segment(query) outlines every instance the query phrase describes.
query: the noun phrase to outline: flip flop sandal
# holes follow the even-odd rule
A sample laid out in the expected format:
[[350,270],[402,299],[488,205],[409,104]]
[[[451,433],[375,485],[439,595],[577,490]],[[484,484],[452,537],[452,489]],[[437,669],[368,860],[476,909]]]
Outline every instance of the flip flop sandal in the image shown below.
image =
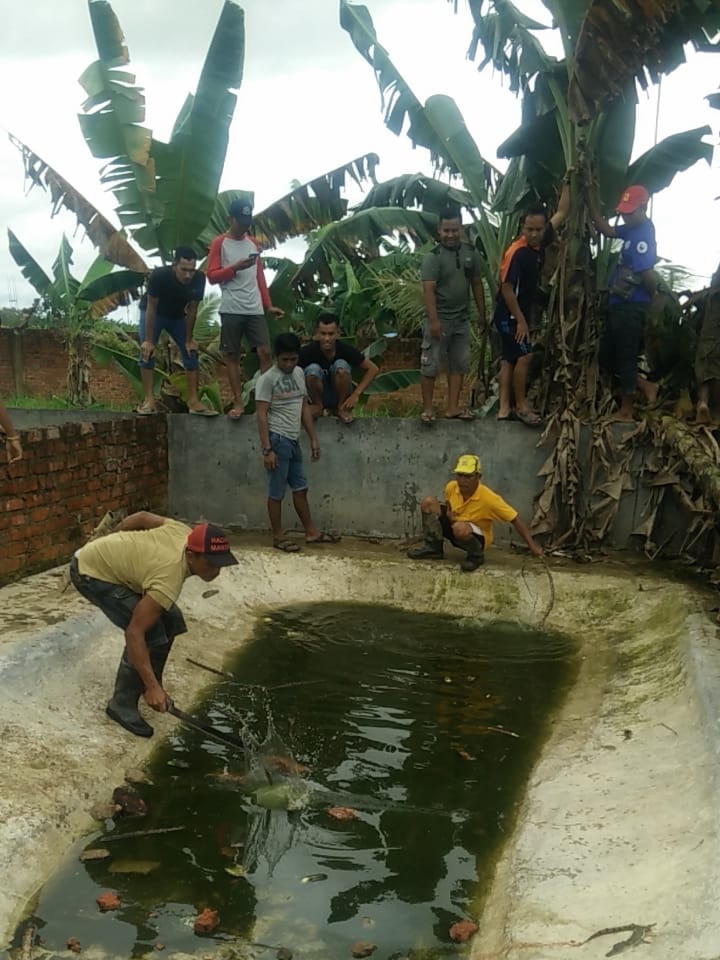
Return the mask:
[[516,411],[515,415],[518,421],[531,428],[537,428],[542,426],[542,419],[538,415],[528,411]]
[[143,404],[135,408],[134,412],[138,415],[143,416],[150,416],[158,414],[157,408]]
[[200,409],[202,410],[189,409],[189,414],[192,415],[207,417],[213,417],[218,416],[218,412],[207,408]]
[[434,415],[423,412],[420,416],[420,420],[421,424],[428,426],[433,424],[435,421]]
[[284,539],[273,542],[273,547],[283,552],[290,553],[296,553],[300,551],[300,545],[290,540]]
[[320,536],[314,539],[305,541],[306,545],[310,546],[311,545],[334,544],[340,542],[342,536],[323,531]]
[[451,416],[446,415],[445,418],[451,420],[471,421],[475,419],[475,415],[469,410],[466,410]]
[[507,416],[503,417],[497,416],[496,420],[500,422],[517,421],[517,417],[515,411],[511,411]]
[[235,421],[239,421],[244,415],[245,410],[239,411],[234,408],[227,412],[227,416],[230,420]]
[[342,424],[346,425],[350,425],[354,423],[355,419],[353,415],[349,413],[338,413],[338,419]]

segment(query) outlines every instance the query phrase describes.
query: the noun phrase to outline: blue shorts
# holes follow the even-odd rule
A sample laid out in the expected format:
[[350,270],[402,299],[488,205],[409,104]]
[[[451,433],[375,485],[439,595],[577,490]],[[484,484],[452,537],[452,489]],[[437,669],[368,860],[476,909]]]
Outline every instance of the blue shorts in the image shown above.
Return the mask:
[[532,352],[532,346],[525,340],[518,342],[514,339],[517,328],[517,323],[512,317],[507,320],[495,321],[495,325],[500,337],[501,345],[501,359],[506,362],[514,366],[518,360]]
[[[186,349],[186,321],[185,317],[170,319],[156,315],[154,328],[153,346],[157,344],[160,335],[163,330],[167,332],[177,345],[181,355],[183,366],[186,371],[197,370],[199,366],[198,356],[196,352],[188,353]],[[141,344],[145,339],[145,310],[141,309],[139,317],[139,339]],[[155,359],[153,355],[147,362],[141,356],[138,361],[139,368],[153,369],[155,365]]]
[[[135,608],[142,596],[124,586],[103,581],[79,573],[77,557],[73,557],[70,566],[70,577],[79,593],[102,611],[114,625],[125,631],[129,625]],[[179,608],[173,603],[169,609],[162,612],[158,620],[145,634],[145,639],[148,649],[165,645],[171,639],[187,631],[185,620]]]
[[307,481],[304,473],[302,453],[299,441],[293,440],[271,431],[269,435],[270,444],[277,457],[277,466],[275,470],[268,472],[268,499],[282,501],[288,485],[293,492],[299,492],[307,489]]
[[327,370],[319,364],[309,364],[304,371],[307,385],[308,377],[314,377],[320,380],[323,386],[322,401],[324,408],[335,408],[338,404],[338,399],[334,385],[334,377],[337,372],[346,372],[349,376],[351,373],[351,367],[349,363],[342,359],[336,359]]

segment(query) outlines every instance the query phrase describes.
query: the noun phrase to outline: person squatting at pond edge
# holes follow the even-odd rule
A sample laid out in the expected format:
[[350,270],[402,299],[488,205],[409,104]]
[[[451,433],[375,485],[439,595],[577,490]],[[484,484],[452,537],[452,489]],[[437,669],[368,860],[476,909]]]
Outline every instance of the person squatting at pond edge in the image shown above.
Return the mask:
[[621,422],[633,422],[635,394],[638,388],[647,402],[655,403],[660,385],[638,375],[637,361],[642,349],[645,327],[652,303],[657,297],[657,278],[653,268],[657,260],[654,226],[646,214],[650,195],[643,185],[632,185],[624,191],[615,209],[623,217],[624,223],[613,226],[602,216],[596,194],[591,190],[588,194],[588,204],[591,216],[598,230],[609,238],[621,238],[623,243],[619,259],[610,279],[607,322],[600,348],[600,364],[619,382],[620,406],[612,419]]
[[565,177],[556,212],[549,219],[545,207],[537,206],[527,210],[520,221],[520,235],[506,250],[501,261],[499,283],[493,320],[501,340],[501,356],[497,420],[502,421],[517,420],[530,427],[539,427],[542,422],[541,417],[527,405],[526,390],[532,350],[530,330],[537,292],[538,281],[543,265],[546,248],[554,241],[556,232],[567,218],[570,208],[569,170]]
[[204,297],[205,275],[196,268],[196,254],[192,248],[180,245],[177,249],[172,265],[153,269],[148,281],[147,291],[140,301],[139,336],[141,347],[139,364],[144,392],[144,401],[135,411],[142,416],[156,413],[154,394],[154,352],[162,331],[166,330],[178,347],[186,374],[188,389],[188,410],[191,415],[216,416],[218,411],[207,408],[198,397],[199,373],[198,346],[193,337],[198,304]]
[[461,214],[458,209],[447,209],[440,214],[438,229],[439,243],[423,258],[421,272],[425,317],[421,354],[421,387],[423,407],[421,422],[428,425],[434,421],[433,396],[436,378],[442,361],[447,360],[448,399],[445,417],[449,419],[472,420],[474,415],[468,410],[461,410],[459,405],[463,379],[470,369],[471,347],[469,293],[471,288],[479,316],[478,322],[481,330],[485,328],[485,310],[481,259],[476,249],[462,238]]
[[[378,373],[378,367],[355,347],[339,340],[339,321],[337,315],[329,312],[319,314],[316,323],[314,340],[300,349],[298,365],[303,369],[313,418],[322,416],[324,409],[337,410],[337,416],[341,423],[348,425],[354,421],[353,410],[362,394]],[[363,376],[354,390],[351,374],[353,367],[363,370]]]
[[221,527],[206,523],[191,528],[184,524],[149,512],[139,512],[126,517],[115,532],[87,543],[74,554],[70,566],[70,578],[82,596],[101,609],[114,625],[124,630],[126,646],[118,668],[113,696],[106,706],[106,714],[134,735],[152,737],[153,729],[138,713],[138,704],[141,693],[153,711],[165,712],[169,699],[162,685],[163,671],[175,638],[186,632],[185,620],[176,602],[186,578],[196,576],[207,582],[214,580],[222,567],[238,564]]
[[294,508],[305,532],[305,544],[337,543],[341,537],[316,529],[313,524],[307,497],[307,481],[305,476],[299,439],[302,426],[306,430],[311,444],[311,458],[314,462],[320,458],[320,449],[307,396],[303,371],[298,366],[300,339],[293,333],[283,333],[276,338],[274,344],[275,364],[257,379],[255,391],[258,430],[264,466],[268,474],[268,495],[267,506],[272,532],[274,547],[285,552],[297,552],[300,548],[296,543],[284,537],[282,523],[282,503],[287,486],[291,488]]
[[239,368],[239,358],[243,337],[247,339],[248,348],[256,348],[261,374],[271,367],[269,330],[264,311],[281,319],[285,312],[272,304],[266,282],[260,254],[260,249],[250,231],[252,224],[252,207],[248,202],[237,199],[231,202],[228,211],[229,231],[213,239],[208,253],[207,277],[210,284],[220,284],[222,291],[220,309],[221,326],[220,349],[226,364],[228,379],[232,393],[232,405],[227,416],[232,420],[239,420],[244,414]]
[[9,414],[4,404],[0,401],[0,430],[3,434],[8,456],[8,462],[12,463],[22,459],[23,452],[20,440],[15,430]]
[[510,522],[526,543],[534,556],[542,557],[544,552],[516,511],[491,489],[481,483],[481,463],[479,457],[471,454],[460,455],[454,470],[455,479],[448,482],[444,492],[445,502],[441,503],[435,496],[426,496],[421,503],[424,544],[407,551],[409,559],[437,560],[444,559],[443,542],[446,538],[453,546],[465,551],[466,555],[460,564],[461,570],[471,572],[484,563],[484,553],[493,543],[493,520]]

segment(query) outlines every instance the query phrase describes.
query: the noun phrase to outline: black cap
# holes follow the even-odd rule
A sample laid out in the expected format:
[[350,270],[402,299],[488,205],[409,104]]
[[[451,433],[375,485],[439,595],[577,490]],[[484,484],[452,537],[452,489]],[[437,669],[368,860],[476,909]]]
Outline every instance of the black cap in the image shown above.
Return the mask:
[[253,211],[252,206],[248,201],[237,198],[230,203],[228,210],[228,216],[233,218],[242,224],[249,225],[252,221]]

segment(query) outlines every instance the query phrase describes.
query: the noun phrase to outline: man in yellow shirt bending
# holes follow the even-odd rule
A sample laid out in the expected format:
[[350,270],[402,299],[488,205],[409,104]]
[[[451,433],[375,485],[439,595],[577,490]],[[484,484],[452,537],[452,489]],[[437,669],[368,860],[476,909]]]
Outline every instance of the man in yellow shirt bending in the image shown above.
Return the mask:
[[430,495],[421,501],[422,522],[425,541],[423,545],[409,550],[407,554],[411,559],[443,559],[443,540],[447,540],[467,554],[460,564],[462,570],[468,572],[475,570],[484,562],[484,550],[493,543],[493,520],[505,521],[512,524],[527,544],[533,556],[543,556],[543,550],[519,516],[517,511],[489,488],[481,483],[481,465],[479,457],[469,454],[460,456],[454,470],[455,478],[445,485],[445,503]]
[[167,708],[168,697],[162,686],[163,671],[175,637],[186,632],[185,620],[176,602],[186,578],[195,575],[207,582],[213,581],[223,567],[237,564],[223,529],[205,522],[192,528],[180,522],[147,512],[138,512],[121,521],[118,531],[90,542],[76,552],[70,564],[70,577],[77,590],[107,616],[113,624],[124,631],[126,644],[117,673],[114,693],[106,708],[107,715],[134,735],[152,737],[153,729],[138,713],[140,695],[153,710],[163,713]]

